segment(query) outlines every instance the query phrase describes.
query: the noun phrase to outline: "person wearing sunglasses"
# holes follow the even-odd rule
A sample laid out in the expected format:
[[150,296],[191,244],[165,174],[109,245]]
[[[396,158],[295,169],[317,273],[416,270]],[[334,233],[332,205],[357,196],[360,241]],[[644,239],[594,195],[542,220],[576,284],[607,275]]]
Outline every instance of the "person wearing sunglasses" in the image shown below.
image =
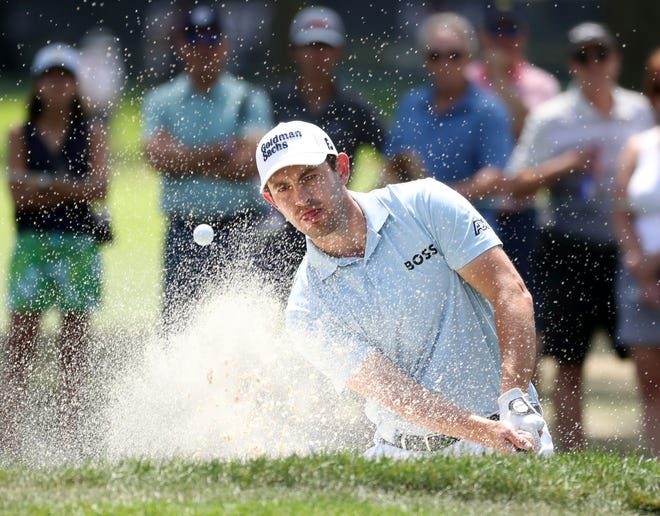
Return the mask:
[[[199,297],[204,289],[226,265],[237,260],[254,258],[258,253],[246,252],[244,246],[251,242],[265,212],[265,205],[254,200],[256,170],[252,148],[273,122],[270,101],[265,92],[224,69],[231,49],[216,8],[199,4],[185,14],[175,34],[177,53],[183,64],[183,72],[167,83],[157,87],[146,95],[143,106],[145,154],[148,164],[162,176],[162,207],[168,223],[165,247],[164,273],[163,321],[166,330],[176,330],[176,322],[185,320],[185,312]],[[214,227],[216,238],[212,244],[202,247],[194,245],[192,238],[194,228],[203,222]]]
[[[614,225],[620,248],[622,266],[617,279],[618,301],[618,329],[620,340],[630,347],[631,355],[636,367],[642,412],[642,424],[646,440],[645,444],[655,457],[660,457],[660,341],[660,247],[660,136],[660,124],[631,138],[622,153],[616,179],[616,200],[614,216]],[[649,57],[646,64],[642,90],[651,102],[660,121],[660,46]]]
[[573,79],[567,91],[532,110],[528,116],[520,139],[507,166],[508,190],[515,195],[530,195],[541,189],[547,190],[547,202],[537,216],[543,223],[540,231],[536,274],[537,312],[544,343],[544,354],[554,358],[559,368],[552,388],[558,444],[561,450],[581,449],[587,444],[582,424],[583,366],[596,330],[604,330],[620,356],[624,357],[627,351],[618,344],[615,331],[616,311],[614,280],[617,268],[618,252],[611,221],[615,172],[618,156],[625,141],[632,135],[648,128],[653,124],[653,113],[647,99],[639,93],[621,88],[617,83],[622,58],[614,38],[605,25],[585,21],[568,32],[568,66]]
[[424,21],[419,30],[419,49],[430,84],[412,89],[401,98],[394,115],[386,145],[386,153],[389,159],[387,182],[395,182],[429,176],[446,183],[473,202],[492,226],[494,222],[494,214],[489,197],[497,191],[502,169],[508,159],[513,143],[512,127],[506,107],[497,97],[476,86],[467,79],[465,70],[477,50],[477,41],[474,29],[468,20],[458,14],[445,12],[432,15]]

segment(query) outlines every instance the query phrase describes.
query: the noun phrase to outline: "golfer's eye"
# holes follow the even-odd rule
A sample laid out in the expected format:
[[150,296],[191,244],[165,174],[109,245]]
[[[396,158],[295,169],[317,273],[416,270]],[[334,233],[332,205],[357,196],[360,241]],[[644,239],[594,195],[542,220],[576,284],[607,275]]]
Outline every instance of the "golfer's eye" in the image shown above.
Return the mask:
[[280,185],[276,186],[275,191],[278,193],[282,193],[290,189],[291,188],[287,185],[281,184],[283,185]]
[[307,174],[302,177],[301,180],[302,183],[309,183],[313,181],[317,178],[317,174]]

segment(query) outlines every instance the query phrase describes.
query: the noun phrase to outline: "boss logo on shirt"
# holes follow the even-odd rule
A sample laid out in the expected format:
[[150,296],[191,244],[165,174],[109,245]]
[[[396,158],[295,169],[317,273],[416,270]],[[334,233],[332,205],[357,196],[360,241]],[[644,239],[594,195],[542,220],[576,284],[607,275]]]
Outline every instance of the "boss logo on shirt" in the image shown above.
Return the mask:
[[430,259],[434,255],[438,254],[438,251],[434,244],[430,244],[429,246],[422,250],[419,254],[415,254],[410,261],[405,261],[404,264],[408,270],[413,270],[417,266],[421,265],[426,260]]
[[482,232],[490,229],[490,227],[488,223],[483,219],[478,219],[474,221],[473,222],[473,227],[475,236],[477,236]]

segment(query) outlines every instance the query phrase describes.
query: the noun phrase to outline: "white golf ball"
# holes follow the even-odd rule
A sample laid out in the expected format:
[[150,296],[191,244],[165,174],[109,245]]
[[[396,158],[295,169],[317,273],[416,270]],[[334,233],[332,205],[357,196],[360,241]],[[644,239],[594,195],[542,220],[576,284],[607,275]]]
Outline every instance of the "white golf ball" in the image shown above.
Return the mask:
[[212,227],[207,224],[200,224],[194,229],[193,234],[193,238],[196,243],[201,246],[205,246],[210,244],[213,240],[214,236],[214,232]]

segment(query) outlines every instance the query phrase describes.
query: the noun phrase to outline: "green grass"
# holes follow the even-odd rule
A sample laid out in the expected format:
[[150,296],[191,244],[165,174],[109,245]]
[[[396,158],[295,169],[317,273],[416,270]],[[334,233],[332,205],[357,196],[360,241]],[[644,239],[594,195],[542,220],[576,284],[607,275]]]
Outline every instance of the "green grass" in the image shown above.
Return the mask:
[[436,458],[420,461],[374,462],[348,455],[326,455],[226,462],[192,462],[181,460],[158,462],[131,460],[113,464],[104,463],[38,470],[19,467],[0,470],[0,510],[7,514],[397,514],[408,512],[418,514],[630,514],[660,512],[659,468],[657,461],[645,460],[633,455],[622,457],[587,453],[576,455],[558,455],[540,460],[531,456]]

